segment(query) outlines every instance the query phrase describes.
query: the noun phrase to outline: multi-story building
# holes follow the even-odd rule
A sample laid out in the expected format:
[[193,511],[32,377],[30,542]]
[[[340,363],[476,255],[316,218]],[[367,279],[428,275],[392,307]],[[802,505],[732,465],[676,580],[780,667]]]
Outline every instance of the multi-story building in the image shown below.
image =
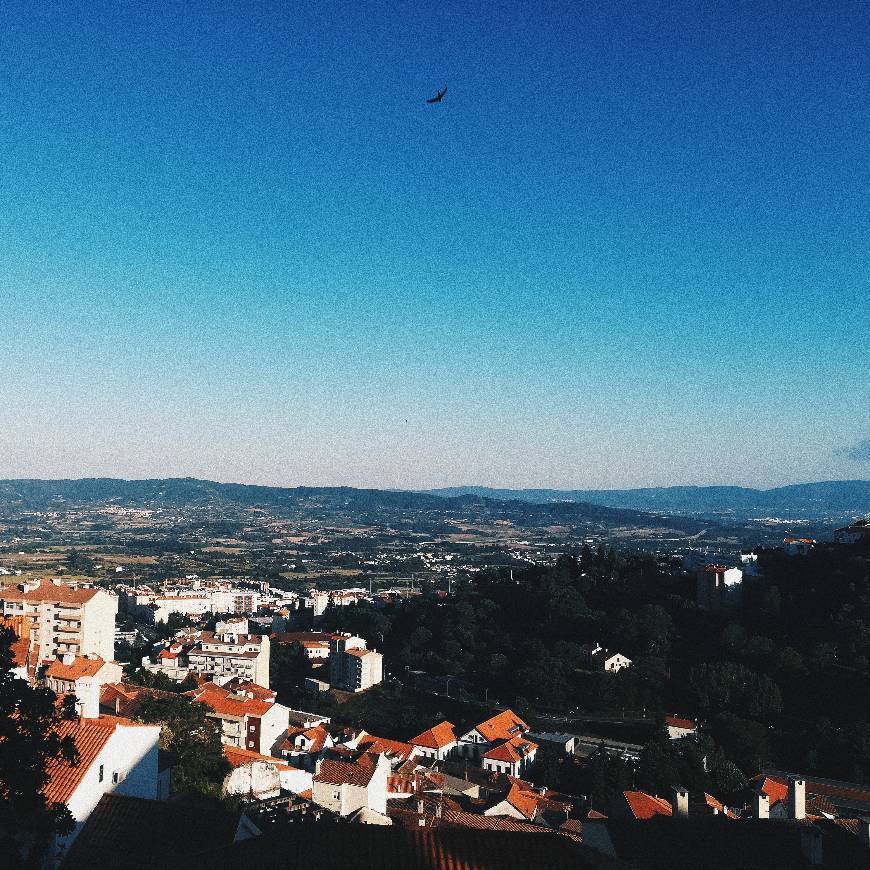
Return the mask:
[[208,716],[221,722],[221,741],[229,746],[237,747],[270,756],[273,748],[287,732],[289,721],[289,708],[275,701],[275,692],[254,684],[237,683],[230,687],[222,687],[214,683],[207,683],[185,694],[194,700],[206,704],[210,709]]
[[114,659],[115,616],[118,610],[118,600],[116,596],[98,588],[65,585],[60,580],[24,582],[16,587],[0,588],[0,613],[4,616],[27,616],[32,619],[31,640],[38,645],[40,658],[47,661],[68,653],[75,655],[97,655],[107,661]]
[[122,681],[122,666],[116,662],[104,660],[97,655],[79,656],[67,654],[55,660],[46,668],[44,675],[46,686],[57,694],[75,693],[81,695],[84,686],[91,682],[99,686]]
[[197,637],[197,641],[188,654],[188,665],[190,670],[196,673],[211,675],[216,678],[235,677],[269,688],[270,643],[268,635],[254,635],[225,632],[221,634],[209,632],[200,632]]
[[361,692],[382,681],[383,675],[383,664],[382,655],[374,650],[367,650],[365,639],[347,634],[333,634],[330,639],[330,652],[329,656],[330,672],[330,683],[332,687],[351,692]]

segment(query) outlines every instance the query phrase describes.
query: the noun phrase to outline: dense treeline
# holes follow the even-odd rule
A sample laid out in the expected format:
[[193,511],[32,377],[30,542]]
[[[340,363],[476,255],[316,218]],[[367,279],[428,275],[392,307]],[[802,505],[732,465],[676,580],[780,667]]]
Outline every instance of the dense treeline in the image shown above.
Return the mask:
[[[670,712],[697,715],[725,754],[746,772],[766,763],[857,780],[870,776],[870,580],[870,555],[865,548],[825,545],[805,557],[788,557],[780,551],[763,551],[758,562],[764,577],[745,579],[742,606],[729,612],[710,612],[696,607],[694,578],[670,563],[648,555],[601,550],[561,556],[554,566],[487,570],[446,598],[429,591],[407,602],[381,609],[366,605],[330,609],[325,616],[327,627],[359,633],[384,652],[392,672],[414,669],[461,678],[460,684],[522,710]],[[591,672],[584,667],[580,645],[595,640],[632,658],[634,667],[615,675]]]

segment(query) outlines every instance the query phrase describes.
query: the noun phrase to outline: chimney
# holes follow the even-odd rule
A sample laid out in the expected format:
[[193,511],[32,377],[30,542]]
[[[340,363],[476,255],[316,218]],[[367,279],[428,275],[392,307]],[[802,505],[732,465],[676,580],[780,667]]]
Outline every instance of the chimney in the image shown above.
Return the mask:
[[674,817],[686,818],[689,814],[689,793],[685,788],[679,786],[674,787],[671,801],[673,814]]
[[769,819],[769,799],[768,795],[761,791],[755,793],[753,801],[753,817],[756,819]]
[[804,819],[806,815],[805,807],[806,789],[805,780],[795,776],[790,776],[788,783],[788,802],[789,818],[796,820]]
[[76,681],[75,685],[76,705],[77,711],[80,717],[85,718],[99,718],[99,708],[100,686],[99,682],[91,678],[83,677]]
[[74,666],[76,656],[72,653],[66,652],[61,657],[61,661],[64,666],[69,667]]

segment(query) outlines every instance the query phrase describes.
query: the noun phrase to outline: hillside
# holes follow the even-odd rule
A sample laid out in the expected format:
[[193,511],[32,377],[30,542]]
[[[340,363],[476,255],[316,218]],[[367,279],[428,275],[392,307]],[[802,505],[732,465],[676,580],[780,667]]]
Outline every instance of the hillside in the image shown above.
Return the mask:
[[771,516],[811,519],[826,519],[870,513],[870,481],[854,480],[798,484],[765,490],[731,486],[682,486],[617,490],[500,489],[481,487],[459,487],[431,490],[427,493],[450,497],[469,494],[486,498],[535,502],[582,502],[615,508],[703,516],[720,516],[728,513],[736,519]]

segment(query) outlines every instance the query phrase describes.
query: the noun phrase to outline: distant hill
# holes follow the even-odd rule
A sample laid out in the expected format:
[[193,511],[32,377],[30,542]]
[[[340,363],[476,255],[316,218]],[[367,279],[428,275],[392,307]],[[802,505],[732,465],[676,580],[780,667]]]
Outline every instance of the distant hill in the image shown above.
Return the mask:
[[371,518],[383,520],[385,516],[448,517],[476,520],[505,520],[529,526],[593,524],[605,528],[633,527],[646,528],[670,528],[693,534],[712,526],[710,522],[688,517],[666,517],[632,509],[581,502],[571,499],[490,498],[472,491],[448,495],[421,492],[333,487],[302,487],[288,488],[224,483],[188,478],[129,480],[105,478],[71,480],[0,480],[0,508],[39,511],[106,504],[143,507],[233,509],[263,507],[280,516],[346,517],[361,521]]
[[472,495],[491,499],[518,500],[538,503],[551,502],[581,502],[614,508],[702,516],[719,516],[726,514],[738,518],[770,516],[821,519],[870,513],[870,480],[853,480],[798,484],[764,490],[731,486],[682,486],[617,490],[500,489],[483,487],[457,487],[430,490],[426,493],[449,497]]

